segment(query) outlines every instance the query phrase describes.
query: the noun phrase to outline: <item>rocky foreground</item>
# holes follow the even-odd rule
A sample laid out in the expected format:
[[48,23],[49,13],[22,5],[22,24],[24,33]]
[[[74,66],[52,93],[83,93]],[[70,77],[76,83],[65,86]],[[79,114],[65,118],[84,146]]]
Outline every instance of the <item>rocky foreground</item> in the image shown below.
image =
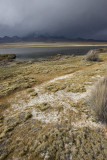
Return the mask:
[[92,90],[95,84],[98,80],[103,78],[107,73],[107,52],[102,50],[100,54],[101,62],[93,62],[85,61],[83,56],[63,56],[59,55],[53,58],[51,57],[49,61],[33,61],[29,63],[16,63],[15,61],[9,64],[1,65],[0,70],[0,160],[96,160],[107,160],[107,126],[99,121],[93,111],[88,100]]

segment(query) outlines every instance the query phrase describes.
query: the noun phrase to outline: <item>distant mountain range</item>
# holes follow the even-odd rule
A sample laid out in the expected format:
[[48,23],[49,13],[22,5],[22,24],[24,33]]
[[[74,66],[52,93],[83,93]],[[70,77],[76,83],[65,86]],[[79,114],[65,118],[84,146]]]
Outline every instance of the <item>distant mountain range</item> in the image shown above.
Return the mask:
[[107,42],[107,40],[99,40],[89,39],[79,38],[73,39],[67,38],[63,36],[56,36],[42,35],[38,35],[33,34],[23,37],[14,36],[12,37],[4,36],[6,37],[0,37],[0,43],[8,43],[23,42],[71,42],[69,41],[78,42]]

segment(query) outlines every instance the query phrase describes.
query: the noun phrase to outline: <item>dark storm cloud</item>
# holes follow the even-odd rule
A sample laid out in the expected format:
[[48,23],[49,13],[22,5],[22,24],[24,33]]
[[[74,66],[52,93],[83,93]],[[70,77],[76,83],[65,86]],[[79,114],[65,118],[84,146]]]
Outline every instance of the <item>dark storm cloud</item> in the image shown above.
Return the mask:
[[22,36],[33,32],[37,32],[41,34],[47,33],[50,34],[59,35],[63,35],[69,37],[75,37],[98,38],[107,39],[107,0],[0,0],[0,36],[11,35],[9,36],[17,35]]

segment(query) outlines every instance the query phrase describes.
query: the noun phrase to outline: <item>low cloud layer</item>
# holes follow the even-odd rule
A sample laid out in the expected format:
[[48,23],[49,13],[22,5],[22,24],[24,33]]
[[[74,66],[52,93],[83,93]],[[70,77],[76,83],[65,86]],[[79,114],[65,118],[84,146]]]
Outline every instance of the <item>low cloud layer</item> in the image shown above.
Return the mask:
[[107,0],[0,0],[0,37],[5,36],[12,36],[16,35],[20,36],[24,36],[35,32],[41,34],[59,35],[68,37],[73,38],[79,37],[90,38],[103,39],[107,39]]

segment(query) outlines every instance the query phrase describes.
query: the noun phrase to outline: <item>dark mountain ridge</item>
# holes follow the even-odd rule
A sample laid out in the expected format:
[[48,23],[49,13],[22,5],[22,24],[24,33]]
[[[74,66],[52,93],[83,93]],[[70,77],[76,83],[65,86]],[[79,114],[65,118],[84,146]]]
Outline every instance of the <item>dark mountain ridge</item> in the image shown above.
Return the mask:
[[67,38],[63,36],[57,36],[43,35],[39,35],[31,34],[29,35],[24,37],[20,37],[16,36],[10,37],[8,36],[0,37],[0,43],[9,43],[24,42],[107,42],[107,40],[103,40],[87,39],[79,37],[74,39],[71,38]]

